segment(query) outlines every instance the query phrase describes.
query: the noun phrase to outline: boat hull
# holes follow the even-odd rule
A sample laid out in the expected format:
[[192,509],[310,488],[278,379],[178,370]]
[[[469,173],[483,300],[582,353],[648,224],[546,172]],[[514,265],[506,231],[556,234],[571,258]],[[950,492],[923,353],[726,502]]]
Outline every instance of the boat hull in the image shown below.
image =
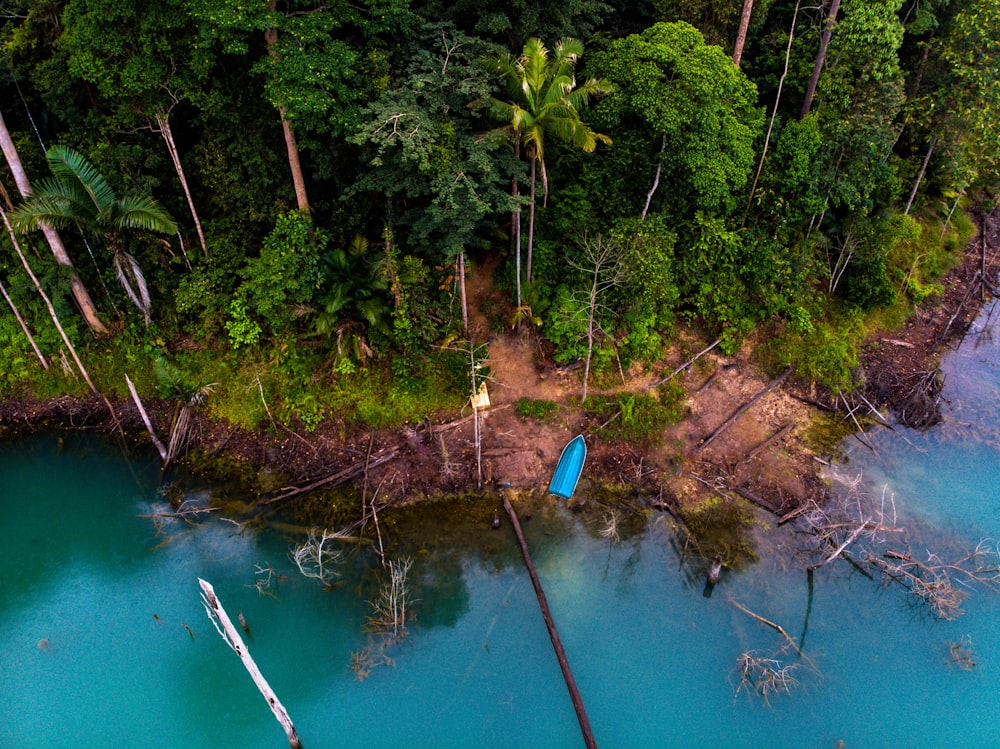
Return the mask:
[[549,486],[549,493],[568,499],[572,497],[581,474],[586,457],[587,450],[583,435],[578,435],[565,446]]

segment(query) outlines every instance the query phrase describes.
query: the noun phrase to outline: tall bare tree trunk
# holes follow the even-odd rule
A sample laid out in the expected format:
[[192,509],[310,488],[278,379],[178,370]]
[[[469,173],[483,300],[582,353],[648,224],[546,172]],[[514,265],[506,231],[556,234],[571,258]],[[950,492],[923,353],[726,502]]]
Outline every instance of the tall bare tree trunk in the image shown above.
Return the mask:
[[13,301],[8,295],[4,286],[0,282],[0,293],[7,302],[34,351],[41,364],[44,369],[48,370],[48,363],[37,344],[26,323]]
[[459,252],[458,261],[458,278],[459,282],[463,324],[463,330],[467,338],[469,337],[468,306],[467,303],[467,295],[465,275],[465,255],[464,250]]
[[[58,264],[64,268],[69,278],[72,294],[91,331],[100,335],[106,335],[109,331],[97,314],[96,308],[87,290],[75,269],[58,233],[48,223],[41,223],[39,227],[45,237]],[[24,170],[9,132],[0,112],[0,146],[13,175],[21,196],[26,198],[31,192],[30,183]]]
[[207,246],[200,221],[174,140],[169,121],[169,114],[162,112],[157,112],[155,116],[161,134],[165,142],[186,198],[203,252],[204,258],[208,257]]
[[836,22],[841,0],[832,0],[830,11],[825,28],[821,34],[819,51],[818,51],[812,74],[808,83],[801,112],[800,119],[805,117],[810,111],[820,75],[825,62],[826,53]]
[[530,194],[529,215],[528,241],[526,263],[526,279],[529,285],[532,281],[533,234],[535,214],[536,196],[536,160],[533,152],[530,152],[531,162]]
[[[287,111],[284,105],[279,105],[278,109],[281,121],[297,202],[299,210],[306,212],[310,211],[304,176],[301,165],[298,147],[294,131],[287,117]],[[276,45],[278,37],[278,29],[272,28],[265,31],[265,37],[268,53],[273,58],[277,58],[277,52]],[[268,5],[269,10],[273,12],[276,10],[276,0],[269,0]]]
[[652,185],[648,192],[645,204],[641,214],[641,220],[644,220],[650,207],[652,198],[658,187],[661,175],[663,157],[667,141],[667,136],[665,133],[662,138],[661,148],[657,163],[657,167]]
[[7,230],[13,245],[26,271],[36,288],[47,308],[53,323],[74,360],[81,374],[94,395],[102,399],[112,416],[113,420],[117,423],[117,417],[113,407],[106,397],[96,388],[87,370],[80,359],[73,345],[61,324],[51,301],[33,272],[25,257],[4,209],[0,207],[0,216]]
[[932,139],[922,163],[920,170],[905,207],[904,211],[904,215],[908,215],[910,211],[932,155],[939,138],[936,134]]
[[279,107],[279,110],[292,178],[299,210],[309,213],[310,209],[297,143],[294,131],[286,115],[285,107]]
[[789,70],[791,52],[800,4],[800,0],[795,4],[786,52],[783,72],[779,80],[774,107],[772,111],[760,159],[750,191],[747,205],[741,226],[745,226],[759,179],[761,174],[767,152],[772,131],[780,101],[783,85]]
[[753,0],[744,0],[741,16],[734,48],[733,59],[733,63],[738,67],[741,61],[748,28],[753,6]]
[[[516,284],[517,307],[520,308],[522,304],[521,267],[521,216],[519,200],[519,184],[516,174],[512,186],[512,196],[515,201],[515,206],[512,217],[512,230],[514,234],[515,246]],[[515,133],[515,155],[519,160],[520,156],[520,144],[519,135]]]

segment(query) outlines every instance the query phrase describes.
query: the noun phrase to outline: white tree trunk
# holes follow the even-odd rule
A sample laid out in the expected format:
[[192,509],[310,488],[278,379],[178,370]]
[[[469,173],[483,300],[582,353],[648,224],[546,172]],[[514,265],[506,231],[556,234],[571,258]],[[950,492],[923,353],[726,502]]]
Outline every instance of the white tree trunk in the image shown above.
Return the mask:
[[7,293],[5,287],[0,282],[0,293],[7,302],[34,351],[44,369],[48,370],[48,363],[37,344],[18,309]]
[[165,464],[167,463],[168,455],[167,451],[157,436],[151,422],[134,385],[130,378],[126,375],[126,382],[135,404],[145,425],[153,443]]
[[460,296],[462,312],[463,328],[465,334],[468,339],[469,335],[469,327],[468,314],[467,295],[465,275],[465,256],[463,249],[458,256],[458,275],[460,287]]
[[207,246],[201,224],[178,152],[173,137],[169,122],[169,115],[162,112],[156,112],[156,118],[157,124],[163,137],[186,198],[203,252],[204,258],[208,257]]
[[0,207],[0,216],[7,230],[13,245],[26,271],[36,288],[47,308],[53,323],[74,360],[81,374],[93,393],[104,401],[113,418],[117,423],[117,417],[112,406],[105,396],[98,391],[59,320],[53,305],[31,268],[21,249],[15,233],[4,210]]
[[237,629],[233,624],[217,597],[211,584],[199,577],[199,583],[202,590],[202,598],[207,614],[225,641],[240,658],[255,684],[261,692],[275,716],[285,731],[291,748],[300,749],[302,745],[295,728],[285,709],[267,682],[249,653]]
[[764,142],[762,152],[749,195],[748,201],[741,226],[745,226],[759,179],[762,171],[769,145],[769,141],[772,133],[777,111],[780,101],[783,86],[789,70],[791,52],[794,39],[795,29],[801,0],[797,0],[794,10],[785,57],[784,68],[777,88],[775,101]]

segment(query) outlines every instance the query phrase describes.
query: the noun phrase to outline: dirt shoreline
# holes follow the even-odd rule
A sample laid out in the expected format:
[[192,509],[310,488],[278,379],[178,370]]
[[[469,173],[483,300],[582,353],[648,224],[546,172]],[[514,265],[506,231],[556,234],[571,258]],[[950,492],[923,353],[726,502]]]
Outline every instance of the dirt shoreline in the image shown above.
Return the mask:
[[[503,488],[544,491],[563,445],[576,434],[592,435],[598,425],[589,422],[571,400],[580,393],[579,373],[562,374],[541,360],[536,340],[523,335],[507,334],[490,340],[492,408],[481,413],[481,456],[476,460],[471,412],[455,414],[452,421],[375,431],[328,420],[311,432],[284,426],[276,431],[249,432],[194,413],[189,448],[183,459],[197,455],[199,468],[205,469],[205,457],[225,463],[228,476],[239,475],[253,491],[279,494],[276,485],[302,487],[327,479],[321,490],[340,484],[365,485],[389,504],[441,494],[494,493]],[[825,491],[813,449],[804,432],[823,404],[809,389],[790,378],[764,395],[705,448],[703,441],[771,382],[753,362],[751,343],[732,358],[709,352],[678,376],[688,393],[688,417],[667,431],[659,445],[649,447],[588,437],[587,483],[633,489],[654,506],[676,508],[713,494],[738,495],[780,516],[808,499],[821,499]],[[937,422],[941,382],[936,369],[943,353],[961,339],[988,296],[974,291],[982,274],[992,282],[1000,271],[1000,217],[996,212],[984,220],[986,251],[978,237],[968,246],[963,259],[943,280],[944,292],[934,304],[918,308],[902,330],[878,336],[863,349],[864,397],[875,407],[890,410],[899,421],[922,428]],[[10,399],[0,403],[0,440],[42,430],[114,431],[115,425],[105,405],[97,399],[62,397],[44,401]],[[126,440],[136,445],[150,444],[148,435],[132,401],[111,401]],[[519,418],[513,405],[521,397],[550,400],[560,404],[555,417],[541,421]],[[173,404],[153,401],[145,404],[161,435],[171,417]],[[640,392],[656,380],[656,372],[629,377],[622,387]],[[667,374],[683,361],[663,363]],[[690,341],[692,352],[708,345]]]

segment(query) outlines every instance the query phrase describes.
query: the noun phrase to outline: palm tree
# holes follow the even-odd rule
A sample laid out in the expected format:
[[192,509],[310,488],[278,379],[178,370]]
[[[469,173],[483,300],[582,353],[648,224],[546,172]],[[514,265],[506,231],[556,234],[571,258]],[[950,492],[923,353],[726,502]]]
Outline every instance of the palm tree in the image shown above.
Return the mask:
[[150,321],[151,302],[143,274],[136,259],[124,247],[124,233],[135,229],[167,234],[177,233],[177,225],[163,207],[150,196],[136,195],[119,198],[108,182],[86,158],[71,148],[53,145],[46,154],[53,178],[41,181],[25,202],[9,215],[11,222],[17,231],[27,231],[43,223],[59,229],[75,225],[85,232],[102,235],[107,239],[118,278],[130,299],[143,313],[147,326]]
[[[100,318],[88,291],[77,273],[57,231],[43,221],[39,226],[58,264],[63,267],[65,273],[68,277],[72,294],[91,331],[99,335],[107,334],[108,330]],[[31,187],[10,133],[0,111],[0,150],[2,150],[21,196],[27,198],[31,191]]]
[[313,332],[328,341],[335,338],[338,366],[353,357],[356,362],[362,362],[373,353],[368,336],[372,331],[388,337],[391,333],[391,308],[387,297],[388,283],[378,276],[368,258],[370,246],[367,238],[357,235],[345,248],[333,247],[321,260],[327,288],[320,300],[313,324]]
[[[540,165],[544,199],[547,203],[548,185],[544,154],[545,135],[550,134],[588,152],[594,151],[598,142],[611,143],[610,137],[594,131],[581,120],[580,111],[588,102],[591,96],[610,92],[611,85],[603,79],[592,78],[578,86],[574,73],[576,64],[583,52],[583,43],[575,39],[567,38],[559,42],[551,55],[540,39],[532,38],[527,41],[520,57],[515,59],[510,54],[487,61],[489,65],[504,77],[512,102],[491,98],[488,104],[495,118],[511,123],[504,128],[512,133],[518,154],[522,145],[530,166],[530,183],[529,224],[526,277],[529,284],[532,280],[531,270],[536,192],[536,170]],[[520,213],[515,209],[515,234],[516,238],[518,306],[521,306],[520,242]],[[513,193],[517,197],[517,183],[515,179]]]

